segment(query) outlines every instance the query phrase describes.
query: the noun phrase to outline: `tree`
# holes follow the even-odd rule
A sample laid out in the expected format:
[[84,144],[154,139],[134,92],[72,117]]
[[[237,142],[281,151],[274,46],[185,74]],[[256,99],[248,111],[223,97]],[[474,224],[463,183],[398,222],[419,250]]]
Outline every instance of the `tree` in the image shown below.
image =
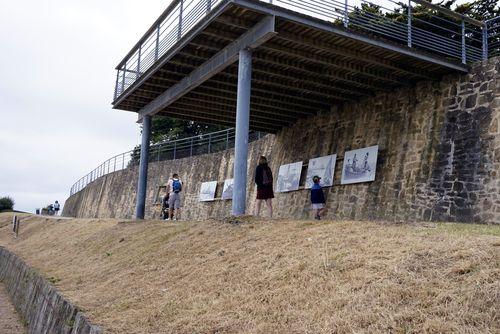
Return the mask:
[[[226,129],[227,127],[223,126],[206,124],[193,121],[172,118],[170,117],[158,116],[153,118],[152,122],[151,131],[150,142],[152,145],[185,138],[204,135],[209,133]],[[140,160],[140,145],[137,145],[133,150],[131,154],[131,159],[128,166],[138,164]],[[164,158],[160,158],[161,161]]]
[[5,196],[7,197],[1,197],[0,200],[0,211],[13,210],[15,202],[14,201],[11,197]]
[[151,137],[151,143],[154,144],[162,142],[180,139],[195,136],[201,135],[225,129],[227,127],[216,125],[212,125],[186,120],[176,119],[168,117],[155,117],[152,122]]

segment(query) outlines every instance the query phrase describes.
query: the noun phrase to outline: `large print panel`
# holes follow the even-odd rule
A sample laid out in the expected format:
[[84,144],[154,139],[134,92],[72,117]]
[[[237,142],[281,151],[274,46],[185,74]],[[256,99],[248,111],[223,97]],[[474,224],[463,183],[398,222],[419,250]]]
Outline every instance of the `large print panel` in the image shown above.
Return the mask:
[[234,183],[234,179],[229,179],[225,180],[223,189],[222,198],[224,200],[231,200],[233,197],[233,191]]
[[201,184],[200,192],[199,197],[200,202],[213,201],[215,200],[215,196],[217,185],[217,181],[213,181],[211,182],[205,182]]
[[284,192],[295,191],[299,189],[300,179],[302,169],[303,161],[294,163],[280,166],[277,183],[277,187],[276,192]]
[[374,181],[375,179],[378,151],[378,145],[356,150],[346,152],[344,158],[341,183],[344,184],[348,184]]
[[336,162],[337,155],[335,154],[309,160],[308,170],[307,175],[305,186],[306,189],[310,189],[313,184],[312,178],[317,175],[321,177],[320,185],[323,187],[333,186],[334,178],[334,174]]

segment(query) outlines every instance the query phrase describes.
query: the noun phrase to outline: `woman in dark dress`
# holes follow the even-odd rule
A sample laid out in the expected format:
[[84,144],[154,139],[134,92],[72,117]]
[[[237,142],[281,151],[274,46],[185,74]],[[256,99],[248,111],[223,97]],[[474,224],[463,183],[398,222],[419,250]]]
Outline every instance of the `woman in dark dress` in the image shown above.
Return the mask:
[[255,182],[257,186],[257,197],[255,214],[259,217],[261,206],[263,201],[265,201],[268,209],[269,215],[271,218],[273,213],[272,206],[272,198],[274,198],[273,185],[273,179],[272,172],[268,164],[267,160],[265,156],[261,156],[255,173]]

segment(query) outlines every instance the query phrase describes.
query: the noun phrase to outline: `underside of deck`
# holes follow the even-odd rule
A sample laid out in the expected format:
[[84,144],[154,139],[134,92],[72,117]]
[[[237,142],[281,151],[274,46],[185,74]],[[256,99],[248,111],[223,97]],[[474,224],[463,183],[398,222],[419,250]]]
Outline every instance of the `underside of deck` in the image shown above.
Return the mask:
[[[192,31],[184,37],[152,67],[114,101],[114,108],[136,112],[140,112],[163,94],[267,17],[272,16],[275,21],[275,34],[253,50],[253,58],[250,124],[252,130],[274,133],[300,119],[323,112],[328,112],[332,106],[368,98],[379,92],[392,91],[401,87],[410,87],[421,80],[436,80],[449,73],[467,71],[467,67],[459,63],[399,45],[360,32],[346,31],[341,23],[335,24],[315,19],[274,6],[249,0],[224,2]],[[155,114],[207,123],[234,126],[236,117],[238,66],[237,60],[198,85],[181,94],[167,106],[156,111]]]

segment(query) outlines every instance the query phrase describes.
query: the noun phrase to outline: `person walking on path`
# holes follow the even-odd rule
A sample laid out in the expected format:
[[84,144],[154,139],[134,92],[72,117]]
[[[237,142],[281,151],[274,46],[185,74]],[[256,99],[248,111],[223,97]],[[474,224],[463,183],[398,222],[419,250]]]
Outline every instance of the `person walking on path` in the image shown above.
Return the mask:
[[169,218],[166,220],[176,220],[180,219],[181,207],[181,200],[182,182],[179,178],[178,174],[174,173],[172,177],[168,182],[167,186],[167,190],[169,193]]
[[324,193],[320,184],[321,177],[317,176],[313,176],[313,185],[311,189],[311,207],[315,216],[315,220],[321,220],[321,218],[326,212],[326,202],[325,198]]
[[56,200],[54,205],[53,206],[56,217],[58,214],[60,209],[60,205],[58,201]]
[[257,186],[257,197],[255,213],[258,217],[260,214],[261,206],[263,201],[265,201],[268,209],[269,216],[271,219],[273,214],[272,203],[272,199],[274,198],[273,185],[273,177],[272,172],[268,164],[266,156],[261,156],[259,160],[259,164],[256,168],[255,175],[255,182]]

